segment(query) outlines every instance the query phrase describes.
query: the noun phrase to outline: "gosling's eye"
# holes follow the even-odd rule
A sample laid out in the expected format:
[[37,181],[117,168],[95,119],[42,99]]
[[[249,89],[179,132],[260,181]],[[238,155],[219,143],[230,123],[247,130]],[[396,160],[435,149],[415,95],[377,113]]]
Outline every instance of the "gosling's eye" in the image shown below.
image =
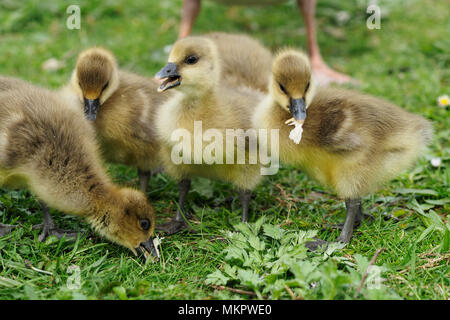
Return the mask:
[[150,226],[150,223],[148,219],[144,219],[140,220],[140,225],[143,230],[148,230]]
[[185,59],[185,63],[191,65],[192,65],[198,62],[199,58],[197,56],[193,55],[190,56],[189,56]]
[[305,90],[305,94],[307,92],[310,86],[310,81],[309,81],[306,86]]
[[279,83],[279,88],[280,86],[281,91],[287,95],[288,95],[287,91],[283,85]]
[[107,83],[103,86],[102,91],[103,91],[108,87],[109,83],[109,82],[110,81],[106,82]]

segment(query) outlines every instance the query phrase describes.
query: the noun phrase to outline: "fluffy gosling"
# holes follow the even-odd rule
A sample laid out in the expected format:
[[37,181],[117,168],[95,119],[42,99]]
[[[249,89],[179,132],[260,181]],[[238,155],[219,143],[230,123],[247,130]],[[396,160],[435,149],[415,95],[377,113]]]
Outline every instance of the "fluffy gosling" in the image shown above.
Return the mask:
[[[85,218],[90,225],[102,236],[129,249],[136,254],[143,253],[147,256],[151,254],[156,255],[157,251],[153,243],[155,220],[154,210],[142,192],[128,188],[120,188],[112,183],[106,174],[99,157],[94,132],[80,110],[74,110],[54,93],[11,78],[0,77],[0,103],[0,185],[16,188],[26,187],[43,202],[58,210]],[[52,226],[45,223],[51,220],[48,210],[44,210],[44,229],[51,233]],[[0,231],[9,231],[0,225]]]
[[[432,129],[430,123],[422,117],[408,112],[384,100],[344,89],[328,88],[318,89],[315,95],[312,83],[311,68],[307,58],[303,53],[293,50],[285,50],[276,55],[272,68],[272,77],[270,81],[270,95],[258,106],[253,122],[254,128],[274,128],[280,130],[280,161],[298,166],[318,182],[334,190],[340,198],[345,199],[347,211],[347,215],[338,240],[346,243],[350,241],[354,226],[358,225],[362,218],[361,197],[374,192],[378,187],[394,178],[402,171],[410,167],[423,152],[432,137]],[[299,145],[288,138],[292,127],[285,124],[292,117],[303,123],[303,132]],[[317,241],[308,245],[313,249],[325,242]]]
[[[242,207],[242,221],[248,221],[248,208],[251,191],[259,182],[261,178],[259,165],[243,164],[226,164],[225,159],[222,164],[207,164],[211,159],[204,159],[204,145],[202,150],[193,150],[191,159],[202,159],[202,164],[174,164],[171,158],[172,149],[178,142],[171,139],[172,133],[177,129],[185,129],[194,137],[194,121],[202,121],[202,130],[217,129],[225,137],[226,129],[241,129],[246,130],[251,128],[251,117],[257,104],[263,97],[260,91],[252,90],[245,86],[240,89],[228,87],[222,79],[221,68],[223,61],[217,47],[213,41],[204,37],[189,37],[177,41],[172,48],[167,65],[158,72],[156,76],[162,81],[159,91],[173,90],[177,93],[158,109],[156,116],[156,128],[161,141],[161,155],[165,171],[179,182],[179,209],[170,223],[159,228],[170,234],[181,230],[186,226],[183,217],[185,199],[190,187],[190,178],[198,176],[229,182],[238,188]],[[224,160],[226,155],[224,151]]]
[[160,147],[155,135],[154,120],[156,109],[170,97],[171,93],[157,94],[158,83],[155,79],[140,76],[119,69],[114,55],[109,51],[102,48],[95,47],[86,50],[79,54],[70,82],[62,91],[63,95],[80,108],[84,108],[85,117],[92,121],[96,131],[102,153],[107,161],[132,166],[138,169],[140,190],[146,192],[150,174],[160,168],[160,162],[157,156]]

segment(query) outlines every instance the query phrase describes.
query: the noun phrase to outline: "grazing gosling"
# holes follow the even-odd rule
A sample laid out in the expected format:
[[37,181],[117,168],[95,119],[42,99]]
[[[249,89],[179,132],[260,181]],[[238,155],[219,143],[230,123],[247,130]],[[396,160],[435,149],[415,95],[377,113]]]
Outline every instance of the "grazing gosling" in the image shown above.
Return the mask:
[[139,182],[141,191],[146,192],[151,171],[159,170],[160,162],[157,156],[160,146],[155,136],[154,123],[155,110],[169,98],[172,93],[162,94],[157,94],[158,82],[154,79],[119,70],[116,60],[112,53],[102,48],[94,47],[80,53],[69,84],[61,90],[62,94],[77,106],[84,109],[86,118],[93,122],[97,135],[102,153],[107,161],[132,166],[138,168]]
[[[55,94],[51,92],[14,79],[0,77],[0,87],[5,89],[0,92],[0,185],[16,188],[26,187],[38,197],[41,201],[58,210],[83,217],[100,234],[110,240],[126,247],[136,254],[143,252],[146,256],[157,253],[153,243],[155,216],[154,211],[143,193],[129,188],[120,188],[112,183],[103,169],[95,139],[95,134],[80,110],[74,110]],[[44,226],[49,217],[48,211],[44,211]]]
[[[215,43],[211,40],[204,37],[189,37],[177,41],[172,48],[167,64],[155,76],[163,81],[158,91],[163,92],[172,88],[177,93],[156,111],[156,128],[161,141],[161,156],[165,170],[170,175],[179,181],[179,208],[172,221],[158,228],[170,234],[181,230],[186,226],[182,214],[184,210],[184,201],[190,187],[190,178],[198,176],[229,182],[238,188],[242,207],[242,221],[248,221],[248,208],[251,191],[261,180],[260,166],[256,164],[250,165],[246,158],[245,164],[226,164],[225,158],[227,152],[236,152],[236,144],[233,145],[234,150],[226,150],[224,141],[220,141],[223,152],[223,164],[210,162],[205,156],[205,143],[200,151],[193,147],[195,137],[194,121],[202,121],[202,130],[215,129],[220,133],[222,137],[226,137],[226,129],[241,129],[246,130],[251,128],[251,117],[257,104],[263,97],[261,92],[247,88],[228,88],[221,79],[221,70],[222,60]],[[171,157],[172,150],[179,142],[172,139],[172,133],[178,129],[186,129],[194,139],[191,139],[191,154],[192,164],[183,163],[175,164]],[[194,164],[195,159],[201,159],[202,164]],[[248,149],[246,155],[248,159]]]
[[[314,94],[313,90],[310,65],[306,56],[298,51],[286,50],[276,55],[273,65],[269,96],[258,106],[253,121],[254,128],[280,129],[280,162],[297,165],[310,176],[322,184],[331,188],[346,202],[347,214],[343,228],[338,240],[348,244],[350,240],[354,226],[359,224],[362,218],[361,197],[373,192],[381,185],[396,177],[401,171],[410,167],[422,153],[431,139],[432,131],[430,123],[422,117],[408,112],[386,101],[352,91],[334,88],[321,88]],[[288,139],[292,127],[284,123],[293,116],[297,121],[303,121],[303,133],[299,145]],[[324,242],[316,241],[308,245],[313,249]]]

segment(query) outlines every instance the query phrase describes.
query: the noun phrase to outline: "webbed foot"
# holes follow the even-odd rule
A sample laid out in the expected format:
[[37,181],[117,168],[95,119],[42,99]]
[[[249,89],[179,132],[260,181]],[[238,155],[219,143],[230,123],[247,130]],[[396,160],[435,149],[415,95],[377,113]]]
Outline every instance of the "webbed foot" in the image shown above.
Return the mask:
[[310,241],[305,244],[306,248],[307,248],[311,251],[316,251],[318,248],[323,247],[327,248],[329,243],[328,241],[322,240],[317,238],[316,237],[314,241]]
[[41,242],[46,240],[48,236],[52,235],[60,239],[64,237],[68,240],[75,240],[80,232],[72,230],[64,230],[57,227],[56,226],[51,216],[48,208],[44,202],[40,201],[41,206],[43,213],[43,223],[38,225],[33,226],[33,229],[37,229],[42,228],[42,232],[37,239]]
[[41,234],[39,235],[38,239],[40,242],[44,242],[49,236],[54,236],[61,240],[64,236],[66,240],[75,240],[80,232],[81,231],[70,230],[66,230],[55,227],[53,223],[52,223],[48,225],[42,224],[35,225],[34,224],[33,229],[38,229],[42,228],[43,229]]
[[0,237],[2,237],[11,232],[11,230],[15,229],[17,227],[16,225],[12,225],[4,224],[0,223]]
[[183,220],[178,220],[172,219],[171,221],[158,225],[154,226],[156,230],[165,232],[168,235],[172,235],[182,231],[188,228],[188,227],[187,223]]

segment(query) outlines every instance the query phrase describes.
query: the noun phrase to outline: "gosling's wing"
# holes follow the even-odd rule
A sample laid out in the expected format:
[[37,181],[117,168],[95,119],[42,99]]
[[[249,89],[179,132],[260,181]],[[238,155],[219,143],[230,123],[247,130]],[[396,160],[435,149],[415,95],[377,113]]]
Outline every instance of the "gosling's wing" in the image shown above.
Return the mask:
[[327,150],[331,152],[347,152],[357,150],[367,142],[367,137],[364,133],[364,129],[358,127],[358,120],[351,104],[346,98],[333,91],[319,91],[313,100],[307,111],[307,116],[303,128],[303,138],[305,142]]

